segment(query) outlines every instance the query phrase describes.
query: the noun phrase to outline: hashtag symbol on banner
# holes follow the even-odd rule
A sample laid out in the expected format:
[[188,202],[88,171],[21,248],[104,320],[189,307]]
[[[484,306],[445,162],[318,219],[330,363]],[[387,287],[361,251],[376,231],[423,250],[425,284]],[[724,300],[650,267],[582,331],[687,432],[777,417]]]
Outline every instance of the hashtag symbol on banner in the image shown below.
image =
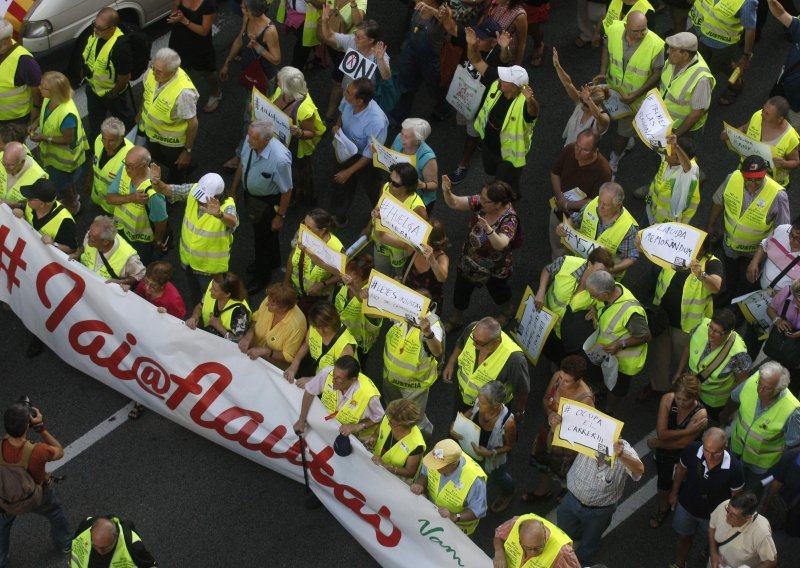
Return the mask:
[[7,247],[6,242],[10,232],[9,227],[5,226],[0,227],[0,272],[5,272],[7,277],[7,287],[10,294],[13,286],[19,287],[20,283],[19,279],[16,274],[17,269],[25,270],[27,265],[23,259],[22,254],[26,244],[24,240],[18,239],[12,250]]

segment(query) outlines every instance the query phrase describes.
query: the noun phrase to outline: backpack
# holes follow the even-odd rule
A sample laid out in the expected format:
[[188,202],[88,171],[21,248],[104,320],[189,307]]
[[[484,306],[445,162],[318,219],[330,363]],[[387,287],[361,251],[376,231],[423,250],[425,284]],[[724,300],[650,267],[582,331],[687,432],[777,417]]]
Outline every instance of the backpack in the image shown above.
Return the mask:
[[13,463],[5,462],[0,448],[0,507],[6,514],[15,515],[30,512],[39,507],[42,501],[42,486],[37,484],[27,469],[35,443],[26,440],[20,461]]
[[132,59],[131,82],[139,79],[147,69],[150,63],[151,58],[152,42],[146,33],[136,25],[128,22],[120,21],[119,26],[124,34],[123,39],[130,45],[132,53]]

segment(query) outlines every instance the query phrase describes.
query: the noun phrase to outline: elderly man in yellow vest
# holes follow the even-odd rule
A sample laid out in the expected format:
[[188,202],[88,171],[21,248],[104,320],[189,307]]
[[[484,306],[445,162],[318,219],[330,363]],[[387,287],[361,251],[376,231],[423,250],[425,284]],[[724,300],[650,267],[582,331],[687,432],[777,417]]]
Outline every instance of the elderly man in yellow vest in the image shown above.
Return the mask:
[[[664,66],[664,40],[647,28],[647,20],[642,12],[633,11],[628,14],[626,22],[618,21],[608,27],[598,75],[594,78],[595,82],[606,81],[609,87],[619,92],[621,101],[637,109],[637,105],[650,89],[657,86]],[[609,161],[612,172],[616,175],[619,163],[625,152],[634,146],[633,116],[617,120],[617,134]]]
[[81,263],[110,283],[124,284],[132,288],[145,276],[146,269],[140,260],[137,253],[125,240],[120,238],[113,220],[106,216],[96,216],[88,230],[82,246],[69,257],[73,259],[80,259]]
[[766,476],[769,469],[779,461],[784,452],[800,445],[800,402],[787,388],[790,382],[790,375],[787,369],[775,361],[769,361],[761,366],[759,370],[732,392],[731,397],[732,401],[739,404],[738,412],[734,420],[731,438],[731,450],[744,464],[746,476],[746,485],[748,489],[760,491],[762,487],[760,482]]
[[609,27],[617,21],[625,22],[629,13],[635,12],[639,12],[654,18],[654,6],[647,0],[610,0],[605,16],[602,22],[603,28],[606,33]]
[[573,549],[572,540],[564,531],[543,517],[531,513],[511,518],[496,529],[494,535],[494,555],[493,564],[494,568],[514,568],[525,567],[548,568],[580,568],[581,566]]
[[495,318],[486,317],[466,327],[453,350],[443,373],[443,380],[450,385],[456,377],[459,386],[455,392],[455,412],[462,412],[473,408],[481,387],[490,382],[496,380],[505,385],[507,395],[504,402],[514,401],[513,410],[518,423],[524,419],[530,384],[527,360],[521,349],[503,330]]
[[487,476],[479,464],[468,455],[462,452],[460,445],[453,439],[444,439],[436,444],[432,450],[424,456],[421,470],[416,482],[410,486],[412,493],[419,495],[426,494],[436,506],[440,516],[453,522],[467,535],[472,535],[477,527],[480,519],[484,517],[487,511],[486,482]]
[[113,516],[107,517],[88,517],[77,528],[72,544],[71,568],[88,568],[96,566],[115,565],[139,568],[153,568],[157,566],[156,561],[144,544],[131,521],[120,519]]
[[28,185],[32,185],[37,179],[49,177],[44,170],[33,158],[24,144],[17,142],[9,142],[0,154],[2,161],[2,168],[0,168],[0,202],[6,203],[10,206],[21,205],[25,200],[21,193],[21,188]]
[[[644,367],[647,355],[647,344],[651,339],[646,314],[643,307],[636,298],[627,288],[616,282],[612,274],[603,270],[598,270],[587,277],[586,288],[593,299],[600,303],[600,307],[596,308],[597,329],[598,333],[596,344],[605,355],[616,357],[618,364],[618,374],[616,384],[608,393],[608,402],[605,412],[610,415],[614,414],[618,401],[628,393],[632,377],[640,372]],[[596,364],[589,368],[594,370],[593,377],[589,377],[594,387],[605,382],[598,377],[600,369]]]
[[28,126],[37,124],[42,104],[42,96],[38,89],[41,79],[41,68],[31,53],[12,38],[13,32],[13,26],[9,21],[0,18],[0,124],[13,124],[23,128]]
[[87,186],[90,190],[91,200],[107,214],[114,216],[114,207],[106,199],[110,186],[117,176],[118,172],[123,168],[126,155],[134,146],[132,142],[125,138],[126,131],[124,123],[116,117],[110,117],[102,122],[99,134],[94,141],[93,154],[93,176],[87,176]]
[[89,140],[99,134],[101,125],[107,114],[117,117],[124,122],[126,131],[134,126],[135,111],[131,94],[128,90],[132,72],[133,54],[131,45],[119,27],[119,14],[115,9],[106,7],[100,10],[94,21],[93,33],[87,37],[82,54],[82,75],[88,85],[85,91],[88,112]]
[[145,74],[142,105],[136,119],[139,126],[138,134],[147,138],[147,146],[155,161],[168,168],[168,175],[164,177],[171,182],[184,182],[185,172],[191,162],[191,156],[198,130],[197,105],[199,94],[188,75],[180,68],[181,60],[177,52],[169,48],[162,48],[154,56],[151,67]]
[[[626,271],[640,256],[635,244],[635,238],[638,232],[637,222],[624,206],[625,193],[621,185],[614,182],[607,182],[600,187],[598,196],[586,204],[581,210],[570,217],[571,225],[588,238],[597,242],[611,252],[615,259],[614,266],[611,271],[620,280]],[[555,227],[556,234],[560,237],[567,236],[562,222]]]
[[720,302],[753,290],[756,286],[747,281],[746,274],[748,266],[764,238],[768,237],[776,226],[790,223],[789,201],[786,191],[767,175],[768,166],[763,158],[753,155],[746,158],[738,170],[728,175],[713,195],[711,212],[706,230],[712,241],[719,240],[721,233],[714,228],[724,210],[724,221],[723,246],[727,287],[720,297]]

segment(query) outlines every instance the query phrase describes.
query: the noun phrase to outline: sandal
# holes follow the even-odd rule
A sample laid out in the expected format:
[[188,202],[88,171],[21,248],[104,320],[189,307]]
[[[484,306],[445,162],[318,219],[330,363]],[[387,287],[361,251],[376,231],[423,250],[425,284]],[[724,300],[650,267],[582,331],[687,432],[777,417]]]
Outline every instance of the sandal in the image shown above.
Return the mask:
[[660,527],[663,523],[667,516],[668,516],[671,510],[668,509],[664,511],[658,510],[650,517],[649,524],[651,528],[656,529]]
[[207,103],[203,108],[204,113],[211,113],[215,111],[219,106],[219,105],[222,100],[222,94],[214,96],[209,96]]
[[509,495],[502,495],[496,498],[491,504],[490,509],[493,512],[498,513],[502,512],[506,510],[510,504],[513,498],[513,494]]
[[545,53],[546,49],[546,45],[542,42],[541,48],[538,52],[534,52],[534,53],[530,61],[531,66],[536,67],[540,67],[542,63]]
[[129,412],[127,417],[132,420],[138,419],[144,412],[146,408],[142,405],[135,402],[133,408]]
[[520,499],[524,503],[531,503],[537,500],[550,498],[552,495],[552,490],[549,490],[544,494],[539,495],[532,491],[523,494]]

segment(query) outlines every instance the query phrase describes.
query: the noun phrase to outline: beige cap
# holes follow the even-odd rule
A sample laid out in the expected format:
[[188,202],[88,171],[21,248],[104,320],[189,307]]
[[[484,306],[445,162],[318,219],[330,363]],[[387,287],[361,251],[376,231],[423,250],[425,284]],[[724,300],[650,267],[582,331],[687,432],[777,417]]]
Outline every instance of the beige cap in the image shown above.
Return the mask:
[[696,36],[689,32],[681,32],[674,35],[667,37],[665,41],[668,46],[678,49],[697,52],[698,48],[698,40]]
[[429,469],[439,470],[444,467],[460,460],[462,452],[460,445],[455,441],[451,439],[444,439],[437,443],[434,447],[423,459],[423,464]]

